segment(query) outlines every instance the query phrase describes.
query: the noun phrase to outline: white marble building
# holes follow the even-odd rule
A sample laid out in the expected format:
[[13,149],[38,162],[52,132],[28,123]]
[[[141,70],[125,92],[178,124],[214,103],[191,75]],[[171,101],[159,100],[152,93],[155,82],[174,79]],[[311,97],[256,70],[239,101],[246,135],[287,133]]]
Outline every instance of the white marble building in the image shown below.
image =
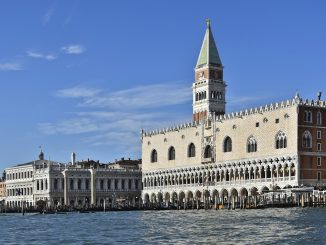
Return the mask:
[[75,162],[75,155],[73,154],[71,163],[66,164],[45,160],[43,152],[41,152],[38,160],[5,169],[7,189],[6,204],[8,207],[35,206],[39,200],[44,201],[48,207],[54,207],[63,205],[77,207],[101,206],[114,207],[119,203],[123,203],[130,206],[137,206],[140,200],[141,188],[141,169],[139,160],[122,159],[114,164],[102,164],[98,162],[87,160],[88,161]]
[[143,184],[143,190],[142,195],[144,203],[187,203],[208,200],[212,202],[222,202],[232,197],[236,198],[253,196],[268,190],[305,185],[326,186],[326,143],[321,136],[326,133],[326,102],[320,100],[321,92],[315,101],[303,101],[298,94],[288,100],[232,113],[225,114],[226,95],[226,83],[223,79],[223,66],[211,31],[211,27],[208,20],[204,39],[195,69],[195,80],[192,87],[193,93],[193,122],[147,132],[143,130],[141,137],[142,142]]

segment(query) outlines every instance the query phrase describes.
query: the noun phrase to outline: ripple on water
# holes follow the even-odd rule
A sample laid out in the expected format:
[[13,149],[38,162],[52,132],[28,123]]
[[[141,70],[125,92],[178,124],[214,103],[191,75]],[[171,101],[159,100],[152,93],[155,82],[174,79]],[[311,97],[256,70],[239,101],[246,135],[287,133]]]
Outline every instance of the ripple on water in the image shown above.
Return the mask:
[[209,244],[288,244],[305,244],[313,242],[313,244],[323,244],[326,238],[325,229],[326,208],[290,208],[288,209],[244,210],[216,210],[159,211],[127,212],[89,213],[85,214],[73,213],[63,215],[35,215],[31,216],[13,215],[0,215],[1,235],[0,244],[108,244],[142,244],[146,243],[151,244],[163,243],[170,244],[202,243]]

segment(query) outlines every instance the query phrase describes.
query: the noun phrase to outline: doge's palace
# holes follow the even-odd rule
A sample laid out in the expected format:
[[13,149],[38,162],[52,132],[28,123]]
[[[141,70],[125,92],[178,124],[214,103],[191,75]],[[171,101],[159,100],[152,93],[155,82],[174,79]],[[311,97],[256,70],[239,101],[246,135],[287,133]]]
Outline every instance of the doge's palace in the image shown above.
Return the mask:
[[141,135],[142,145],[143,188],[142,197],[145,204],[153,203],[181,205],[191,202],[223,202],[232,198],[255,196],[266,191],[302,186],[326,186],[326,143],[321,136],[326,134],[326,102],[321,100],[321,92],[315,100],[303,100],[298,93],[287,100],[260,106],[255,108],[249,108],[239,112],[225,113],[226,97],[226,82],[223,78],[223,67],[212,32],[209,20],[207,20],[207,27],[195,69],[195,80],[192,85],[193,97],[193,120],[188,123],[147,132],[143,130]]

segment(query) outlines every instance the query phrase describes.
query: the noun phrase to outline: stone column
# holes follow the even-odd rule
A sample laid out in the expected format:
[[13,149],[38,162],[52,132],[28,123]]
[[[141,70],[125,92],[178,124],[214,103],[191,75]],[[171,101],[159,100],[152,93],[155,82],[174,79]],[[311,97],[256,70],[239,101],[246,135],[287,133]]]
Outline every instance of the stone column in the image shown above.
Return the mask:
[[300,172],[300,168],[299,159],[298,159],[295,165],[295,169],[296,173],[295,175],[298,186],[299,185],[299,181],[300,175],[299,176]]
[[64,180],[63,178],[64,184],[64,205],[69,205],[68,198],[68,183],[69,179],[68,178],[68,174],[66,170],[63,172]]
[[94,169],[90,169],[91,175],[91,183],[90,181],[91,187],[91,205],[95,205],[96,203],[96,170]]

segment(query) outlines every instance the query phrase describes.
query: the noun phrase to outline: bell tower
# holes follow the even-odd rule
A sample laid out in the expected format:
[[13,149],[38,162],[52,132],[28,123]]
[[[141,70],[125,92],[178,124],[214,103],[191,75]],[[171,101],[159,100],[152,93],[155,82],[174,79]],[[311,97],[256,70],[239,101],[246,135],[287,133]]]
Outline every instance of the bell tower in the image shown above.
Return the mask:
[[201,48],[195,69],[195,80],[192,87],[193,93],[193,121],[199,121],[206,120],[209,116],[220,115],[225,114],[225,92],[226,84],[223,78],[223,66],[220,58],[218,52],[213,35],[211,29],[210,21],[208,18],[206,21],[207,26],[203,42]]

